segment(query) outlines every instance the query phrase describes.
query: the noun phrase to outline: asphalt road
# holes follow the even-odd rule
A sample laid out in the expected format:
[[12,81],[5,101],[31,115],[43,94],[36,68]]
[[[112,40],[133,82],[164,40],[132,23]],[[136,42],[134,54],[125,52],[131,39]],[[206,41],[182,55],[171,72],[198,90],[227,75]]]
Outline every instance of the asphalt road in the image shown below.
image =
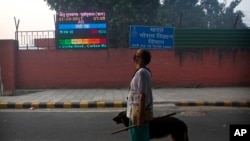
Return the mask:
[[[129,136],[127,131],[113,135],[109,134],[113,131],[124,127],[116,124],[111,120],[120,111],[125,109],[119,109],[107,108],[105,109],[50,109],[28,110],[30,109],[22,110],[0,110],[0,141],[118,141],[129,141]],[[183,120],[188,126],[189,131],[188,133],[190,141],[229,141],[229,126],[232,124],[250,124],[250,108],[215,107],[179,107],[168,105],[163,105],[155,107],[155,115],[158,116],[173,112],[179,112],[174,116]],[[157,139],[154,141],[166,141],[166,137],[161,139]]]

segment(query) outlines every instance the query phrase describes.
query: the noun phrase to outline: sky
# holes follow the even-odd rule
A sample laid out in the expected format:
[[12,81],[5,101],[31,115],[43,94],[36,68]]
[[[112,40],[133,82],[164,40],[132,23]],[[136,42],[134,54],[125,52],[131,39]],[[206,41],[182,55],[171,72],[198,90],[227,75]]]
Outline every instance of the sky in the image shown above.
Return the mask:
[[[54,16],[57,12],[50,10],[47,4],[44,0],[0,0],[0,40],[3,39],[14,39],[15,32],[16,28],[15,26],[14,17],[16,17],[16,21],[20,20],[19,27],[18,31],[34,31],[51,30],[55,30],[54,21]],[[242,0],[241,4],[240,4],[236,9],[242,10],[245,15],[246,13],[246,18],[245,16],[244,21],[246,23],[250,26],[250,0]],[[231,1],[232,0],[227,0],[228,5]],[[218,1],[222,2],[225,0],[220,0]]]

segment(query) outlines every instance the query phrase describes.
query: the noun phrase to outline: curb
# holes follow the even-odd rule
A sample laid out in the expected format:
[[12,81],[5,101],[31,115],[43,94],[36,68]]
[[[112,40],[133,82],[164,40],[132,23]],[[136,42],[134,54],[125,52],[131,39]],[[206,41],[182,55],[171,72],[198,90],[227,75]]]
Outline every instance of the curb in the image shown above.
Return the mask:
[[85,101],[81,102],[0,102],[0,109],[17,109],[34,108],[119,108],[126,107],[127,102],[117,101],[112,102],[98,101],[94,101],[96,102],[90,101]]
[[202,101],[194,102],[191,101],[187,102],[176,102],[174,103],[178,106],[218,106],[233,107],[250,107],[250,101]]
[[[115,101],[111,102],[101,101],[84,101],[80,102],[0,102],[0,109],[18,109],[37,108],[121,108],[126,107],[127,104],[126,101]],[[181,102],[156,102],[153,104],[174,104],[177,106],[217,106],[236,107],[250,107],[250,101],[195,101],[185,101]]]

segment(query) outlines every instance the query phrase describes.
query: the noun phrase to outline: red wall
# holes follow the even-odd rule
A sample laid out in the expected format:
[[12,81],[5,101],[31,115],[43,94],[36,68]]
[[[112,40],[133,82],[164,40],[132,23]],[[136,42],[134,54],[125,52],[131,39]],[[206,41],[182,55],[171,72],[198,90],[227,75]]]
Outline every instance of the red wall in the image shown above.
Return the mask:
[[20,88],[74,88],[97,87],[121,87],[127,86],[130,78],[133,72],[133,65],[131,59],[131,55],[135,52],[127,49],[109,49],[107,50],[48,50],[20,51],[19,53],[18,66],[18,74],[17,87]]
[[37,47],[47,49],[56,49],[55,40],[54,38],[46,38],[42,39],[44,38],[40,38],[38,39],[34,39],[34,46]]
[[[109,87],[127,87],[134,71],[134,65],[132,60],[133,54],[137,51],[132,49],[109,49],[105,50],[73,50],[67,51],[63,50],[25,51],[20,51],[18,61],[18,73],[17,88],[75,88],[98,87],[106,88]],[[151,50],[152,56],[152,61],[149,67],[151,68],[153,75],[153,82],[154,86],[172,86],[170,87],[180,86],[191,87],[199,85],[204,86],[235,86],[250,85],[250,52],[246,51],[226,51],[215,49],[209,49],[196,52],[186,52],[181,50],[177,51],[159,50]]]
[[[4,73],[4,84],[12,89],[31,89],[54,88],[111,88],[128,87],[131,77],[134,72],[134,65],[132,60],[133,54],[137,51],[134,49],[130,49],[126,48],[114,49],[113,48],[100,50],[23,50],[17,51],[4,47],[0,47],[0,65]],[[150,50],[152,55],[152,61],[149,67],[152,71],[153,75],[153,83],[155,87],[184,87],[207,86],[250,86],[250,51],[246,49],[177,49],[172,51],[166,50]]]
[[17,52],[17,48],[16,44],[17,42],[13,40],[0,40],[0,66],[1,70],[2,82],[4,87],[5,95],[7,95],[12,94],[15,89],[16,85],[16,62]]
[[199,49],[191,51],[179,49],[175,51],[163,51],[161,50],[157,51],[153,51],[154,58],[151,66],[154,74],[154,79],[156,84],[166,86],[183,86],[187,87],[204,86],[245,86],[250,84],[250,51],[238,50],[239,51],[232,50],[210,49],[199,50]]

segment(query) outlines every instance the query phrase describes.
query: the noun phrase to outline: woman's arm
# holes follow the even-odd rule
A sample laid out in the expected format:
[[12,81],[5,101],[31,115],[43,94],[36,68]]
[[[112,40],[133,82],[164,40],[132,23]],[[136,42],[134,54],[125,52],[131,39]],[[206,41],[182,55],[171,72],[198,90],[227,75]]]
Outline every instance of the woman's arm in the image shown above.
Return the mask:
[[141,92],[140,95],[139,111],[139,114],[137,122],[137,126],[142,126],[144,123],[145,116],[144,118],[145,114],[144,116],[145,110],[145,93]]

